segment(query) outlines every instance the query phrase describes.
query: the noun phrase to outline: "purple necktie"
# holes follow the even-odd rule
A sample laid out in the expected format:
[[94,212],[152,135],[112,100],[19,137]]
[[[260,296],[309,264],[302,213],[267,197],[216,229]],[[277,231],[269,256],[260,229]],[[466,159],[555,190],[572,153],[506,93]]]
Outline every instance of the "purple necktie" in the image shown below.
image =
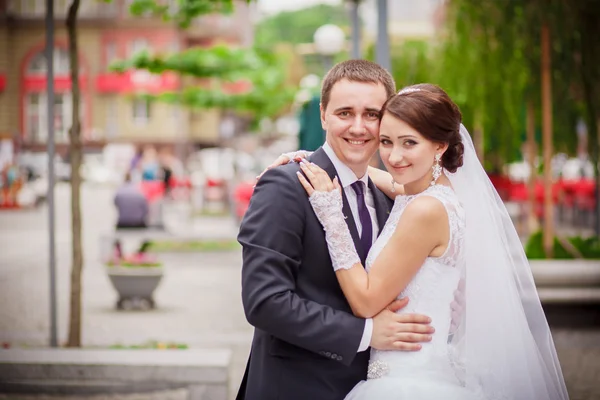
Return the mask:
[[373,228],[370,214],[367,208],[365,200],[365,184],[361,181],[356,181],[351,185],[357,196],[358,213],[362,227],[360,234],[360,240],[363,252],[363,258],[366,258],[372,243]]

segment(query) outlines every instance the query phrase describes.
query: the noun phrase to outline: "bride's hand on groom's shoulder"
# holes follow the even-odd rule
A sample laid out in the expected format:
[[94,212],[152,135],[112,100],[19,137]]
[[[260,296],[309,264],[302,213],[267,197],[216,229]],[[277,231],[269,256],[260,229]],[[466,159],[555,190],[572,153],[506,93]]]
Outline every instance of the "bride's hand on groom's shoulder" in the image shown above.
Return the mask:
[[315,191],[320,192],[330,192],[337,189],[341,194],[341,188],[337,176],[332,181],[327,172],[315,164],[307,161],[305,158],[300,163],[300,167],[304,175],[298,171],[298,178],[308,195],[311,196]]
[[421,343],[430,342],[435,329],[430,325],[431,319],[425,315],[417,314],[397,314],[394,312],[404,307],[408,302],[408,298],[404,298],[395,301],[373,318],[373,329],[370,346],[379,350],[390,350],[417,351],[421,349]]

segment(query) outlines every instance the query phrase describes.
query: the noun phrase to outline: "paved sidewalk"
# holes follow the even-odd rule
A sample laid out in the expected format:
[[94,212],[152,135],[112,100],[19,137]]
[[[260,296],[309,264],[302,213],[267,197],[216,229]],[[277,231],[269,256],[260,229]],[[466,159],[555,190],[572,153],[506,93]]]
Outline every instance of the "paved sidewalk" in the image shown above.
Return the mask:
[[[83,346],[108,346],[119,343],[129,345],[140,344],[149,340],[182,342],[192,347],[227,347],[233,349],[233,363],[231,372],[230,395],[233,399],[242,376],[249,350],[252,332],[244,317],[240,295],[241,252],[178,254],[162,255],[166,268],[166,274],[155,294],[158,309],[146,312],[117,312],[114,307],[116,295],[99,260],[99,235],[111,231],[115,216],[112,207],[112,192],[106,188],[86,186],[83,191],[83,207],[85,266],[83,278]],[[9,342],[13,345],[47,346],[49,335],[47,214],[45,207],[38,210],[0,213],[0,342]],[[600,399],[600,325],[599,312],[591,312],[583,317],[584,325],[570,321],[558,323],[553,327],[554,337],[572,400]],[[59,339],[62,344],[66,339],[70,261],[70,212],[68,187],[61,185],[57,188],[57,255]],[[228,218],[204,218],[186,222],[184,209],[173,208],[168,211],[170,227],[182,235],[194,234],[205,237],[235,237],[237,230],[235,222]],[[182,400],[186,397],[180,390],[150,394],[84,397],[95,400]],[[26,397],[19,395],[0,399],[57,400],[65,397],[45,396]],[[562,315],[578,314],[578,309],[564,309]],[[80,400],[76,396],[68,400]]]

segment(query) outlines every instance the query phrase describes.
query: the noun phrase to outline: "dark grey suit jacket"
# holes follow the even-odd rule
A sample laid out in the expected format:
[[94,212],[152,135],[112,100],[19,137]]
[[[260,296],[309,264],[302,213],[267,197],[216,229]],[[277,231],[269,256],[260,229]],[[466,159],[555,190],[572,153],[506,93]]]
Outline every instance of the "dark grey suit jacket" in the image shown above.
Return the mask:
[[[254,400],[341,400],[360,380],[366,379],[369,351],[357,353],[366,320],[354,316],[341,290],[332,267],[323,229],[311,207],[306,193],[297,178],[298,165],[293,163],[268,171],[257,184],[248,210],[242,222],[238,238],[243,247],[242,298],[247,319],[255,328],[250,357],[237,399]],[[379,227],[383,228],[393,203],[369,182],[374,197]],[[336,175],[335,168],[322,148],[314,152],[310,160],[325,169],[332,178]],[[344,214],[356,246],[361,255],[359,237],[347,200],[344,195]]]

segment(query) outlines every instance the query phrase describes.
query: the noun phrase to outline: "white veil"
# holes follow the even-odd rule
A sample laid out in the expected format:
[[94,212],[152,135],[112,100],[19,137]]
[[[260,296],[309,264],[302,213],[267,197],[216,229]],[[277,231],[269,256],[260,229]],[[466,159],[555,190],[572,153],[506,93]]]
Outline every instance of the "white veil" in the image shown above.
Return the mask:
[[461,123],[460,131],[464,148],[463,166],[455,173],[448,176],[466,212],[465,261],[463,268],[465,306],[460,325],[451,340],[456,363],[465,386],[479,392],[487,399],[534,400],[561,400],[569,398],[549,327],[538,296],[528,261],[517,233],[506,209],[478,159],[470,135]]

